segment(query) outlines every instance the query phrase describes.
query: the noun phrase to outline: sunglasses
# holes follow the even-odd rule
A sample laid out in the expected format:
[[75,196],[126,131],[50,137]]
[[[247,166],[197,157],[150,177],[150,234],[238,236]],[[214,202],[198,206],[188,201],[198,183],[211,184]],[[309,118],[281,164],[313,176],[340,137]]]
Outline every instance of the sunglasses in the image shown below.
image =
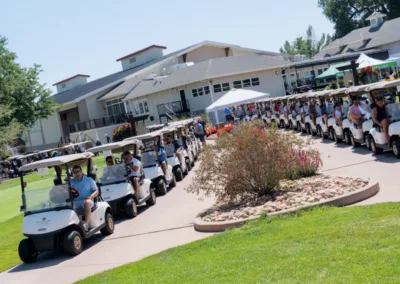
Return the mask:
[[76,175],[82,172],[81,170],[76,170],[78,171],[74,171],[73,174]]
[[107,164],[112,163],[114,162],[111,160],[107,160],[106,162]]

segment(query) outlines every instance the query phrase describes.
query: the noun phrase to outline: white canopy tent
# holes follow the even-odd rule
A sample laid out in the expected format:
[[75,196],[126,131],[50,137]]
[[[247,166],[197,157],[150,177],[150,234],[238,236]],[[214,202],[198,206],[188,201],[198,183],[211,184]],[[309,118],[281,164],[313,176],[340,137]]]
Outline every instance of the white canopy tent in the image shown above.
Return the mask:
[[[265,99],[269,98],[271,94],[263,93],[251,90],[241,89],[232,89],[208,107],[206,109],[207,113],[215,112],[219,110],[223,110],[224,108],[236,106],[251,103]],[[218,124],[218,116],[216,116]]]
[[358,68],[364,68],[369,66],[373,66],[386,63],[385,62],[385,61],[380,60],[372,58],[368,56],[363,53],[359,56],[359,57],[356,62],[357,64],[358,62],[359,66]]

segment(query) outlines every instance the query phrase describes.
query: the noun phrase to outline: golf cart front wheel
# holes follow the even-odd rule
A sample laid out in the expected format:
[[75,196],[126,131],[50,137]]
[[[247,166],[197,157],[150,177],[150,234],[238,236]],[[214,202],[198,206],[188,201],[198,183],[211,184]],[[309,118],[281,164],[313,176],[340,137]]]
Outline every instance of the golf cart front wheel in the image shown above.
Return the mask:
[[156,184],[157,194],[161,195],[165,195],[167,192],[166,184],[164,180],[165,179],[160,178],[157,182]]
[[105,219],[106,225],[102,230],[101,228],[101,233],[104,237],[105,236],[112,234],[114,231],[114,220],[112,214],[111,215],[108,211],[105,215]]
[[177,183],[175,175],[173,173],[172,178],[172,180],[170,184],[169,185],[170,188],[172,188],[176,187]]
[[351,140],[351,135],[349,130],[345,130],[347,131],[344,131],[344,138],[345,144],[350,145],[352,143]]
[[392,148],[393,152],[397,159],[398,158],[399,160],[400,156],[400,140],[395,140],[393,143]]
[[372,152],[376,155],[382,153],[383,151],[382,149],[377,147],[375,142],[373,138],[371,136],[369,142]]
[[25,263],[30,263],[34,262],[37,258],[38,257],[38,253],[36,249],[32,240],[30,239],[23,239],[19,244],[18,250],[20,259]]
[[191,164],[189,160],[190,159],[186,159],[186,164],[188,171],[191,171],[192,167],[191,168]]
[[128,198],[125,202],[124,207],[125,214],[130,218],[133,218],[137,216],[138,212],[136,201],[132,198]]
[[153,187],[152,189],[151,187],[150,192],[150,197],[146,202],[146,203],[148,206],[152,206],[156,204],[156,195]]
[[82,251],[82,237],[80,233],[76,230],[72,229],[72,230],[66,232],[64,235],[63,243],[64,247],[64,251],[72,255],[77,255],[81,253]]
[[177,181],[182,181],[184,177],[183,173],[181,168],[178,167],[174,172],[174,174],[176,178]]
[[355,147],[359,147],[361,145],[360,143],[355,141],[354,135],[351,133],[350,136],[350,140],[351,144],[355,149]]

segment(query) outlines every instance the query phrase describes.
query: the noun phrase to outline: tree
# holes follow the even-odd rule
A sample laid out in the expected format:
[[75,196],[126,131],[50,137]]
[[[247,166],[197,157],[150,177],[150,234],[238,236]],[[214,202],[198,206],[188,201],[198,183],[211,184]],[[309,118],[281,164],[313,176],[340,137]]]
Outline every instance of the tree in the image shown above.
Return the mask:
[[40,65],[35,64],[32,68],[22,68],[16,61],[17,55],[7,49],[7,39],[0,35],[0,108],[7,108],[7,112],[3,112],[0,118],[0,127],[10,127],[19,126],[12,129],[17,129],[21,130],[21,126],[30,127],[34,125],[37,120],[46,118],[54,112],[53,108],[55,104],[50,95],[52,92],[39,82],[39,74],[42,71]]
[[388,20],[400,17],[400,0],[318,0],[318,5],[322,8],[325,15],[333,24],[334,22],[335,33],[334,38],[341,38],[353,30],[369,25],[366,19],[375,11],[386,14]]
[[[17,139],[19,134],[23,131],[23,126],[19,123],[14,120],[11,120],[11,122],[7,125],[0,125],[0,157],[4,158],[5,157],[7,156],[6,152],[6,146],[12,143]],[[10,120],[11,113],[13,112],[9,105],[1,105],[0,103],[0,122],[3,122],[5,120]]]
[[318,41],[316,38],[315,31],[311,24],[306,31],[305,35],[297,37],[292,43],[286,41],[284,45],[280,48],[280,52],[283,54],[295,55],[299,54],[307,56],[309,58],[311,58],[322,50],[326,46],[331,42],[331,36],[324,33]]

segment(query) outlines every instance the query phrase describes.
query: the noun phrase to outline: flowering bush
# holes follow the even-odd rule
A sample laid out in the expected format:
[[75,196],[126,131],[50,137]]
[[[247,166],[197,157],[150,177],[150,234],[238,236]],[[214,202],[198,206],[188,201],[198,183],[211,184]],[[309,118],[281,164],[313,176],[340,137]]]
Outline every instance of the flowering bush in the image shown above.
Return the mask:
[[113,131],[113,140],[114,142],[121,141],[132,136],[131,127],[131,125],[127,123],[128,124],[123,124],[122,126],[116,127]]
[[379,69],[377,68],[374,69],[370,66],[363,68],[359,71],[359,74],[358,74],[361,81],[365,84],[367,84],[377,82],[379,81]]
[[201,163],[192,184],[187,191],[197,194],[201,192],[208,196],[215,196],[218,201],[234,201],[241,197],[250,195],[256,198],[267,195],[275,196],[275,190],[279,190],[281,179],[298,178],[315,174],[322,165],[319,152],[309,147],[309,143],[291,133],[280,132],[273,127],[265,131],[261,129],[259,120],[251,123],[240,123],[232,135],[225,132],[215,141],[215,145],[206,145],[200,157]]

